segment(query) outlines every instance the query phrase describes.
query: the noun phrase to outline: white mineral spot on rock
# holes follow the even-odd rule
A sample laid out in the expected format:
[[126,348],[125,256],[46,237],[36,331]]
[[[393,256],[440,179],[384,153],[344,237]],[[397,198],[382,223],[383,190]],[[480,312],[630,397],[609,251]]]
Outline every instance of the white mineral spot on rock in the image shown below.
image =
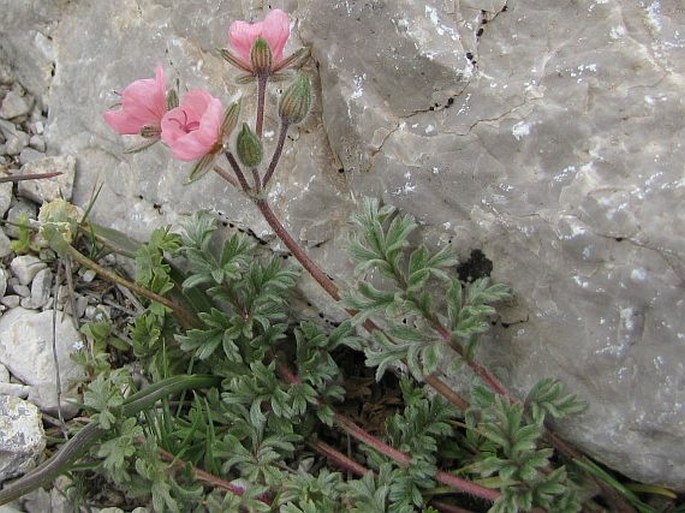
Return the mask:
[[630,276],[633,281],[640,282],[645,281],[647,277],[647,272],[644,268],[640,267],[641,268],[636,268],[631,271],[631,275]]
[[512,128],[512,134],[514,138],[518,141],[525,136],[530,135],[531,131],[531,124],[524,121],[517,122]]
[[611,28],[609,33],[609,37],[613,40],[617,40],[622,38],[626,33],[626,28],[622,25],[618,25]]
[[648,21],[655,30],[659,32],[663,29],[663,22],[661,12],[661,6],[659,1],[654,1],[645,8],[647,16]]
[[584,289],[586,289],[589,287],[589,283],[586,278],[579,275],[575,275],[574,277],[573,275],[573,281],[579,286]]
[[634,309],[627,307],[629,308],[622,308],[619,313],[621,322],[625,329],[629,331],[633,330],[635,326],[635,318],[634,320],[635,313]]

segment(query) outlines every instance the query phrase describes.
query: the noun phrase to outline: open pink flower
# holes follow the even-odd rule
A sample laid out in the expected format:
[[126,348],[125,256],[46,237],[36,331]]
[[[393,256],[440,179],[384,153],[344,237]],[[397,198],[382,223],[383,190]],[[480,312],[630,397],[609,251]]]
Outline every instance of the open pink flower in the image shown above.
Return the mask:
[[278,65],[283,59],[283,50],[290,34],[290,26],[287,13],[279,9],[275,9],[268,13],[263,22],[251,23],[243,21],[234,21],[229,28],[229,44],[236,53],[237,64],[246,71],[252,71],[251,56],[251,50],[257,38],[261,36],[267,43],[271,50],[274,68],[278,69]]
[[155,78],[137,80],[125,88],[121,94],[120,109],[104,112],[104,119],[115,132],[124,135],[140,134],[143,129],[147,127],[159,129],[161,119],[167,111],[165,79],[163,68],[158,65]]
[[221,129],[224,113],[224,109],[220,101],[204,91],[195,89],[184,94],[180,101],[179,106],[167,112],[161,120],[161,138],[169,147],[174,158],[183,161],[191,161],[201,158],[214,150],[221,136]]

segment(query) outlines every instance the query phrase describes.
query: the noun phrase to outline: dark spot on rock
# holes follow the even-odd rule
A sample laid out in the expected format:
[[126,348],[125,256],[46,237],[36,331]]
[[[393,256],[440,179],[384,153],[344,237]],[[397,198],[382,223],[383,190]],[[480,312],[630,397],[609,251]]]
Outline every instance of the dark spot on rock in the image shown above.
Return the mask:
[[341,174],[345,172],[345,169],[341,167],[342,168],[340,168],[337,170],[339,174],[340,172]]
[[477,279],[490,276],[493,268],[493,264],[480,249],[473,249],[468,260],[458,265],[456,269],[458,274],[459,279],[463,282],[472,282]]
[[622,237],[615,237],[615,241],[620,242],[621,242],[625,239]]

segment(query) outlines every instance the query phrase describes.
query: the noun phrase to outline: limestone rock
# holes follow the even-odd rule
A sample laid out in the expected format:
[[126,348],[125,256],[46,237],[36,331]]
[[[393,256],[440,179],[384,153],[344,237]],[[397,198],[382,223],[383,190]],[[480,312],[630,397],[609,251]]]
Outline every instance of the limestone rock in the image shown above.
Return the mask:
[[[56,370],[52,347],[53,335],[53,310],[38,312],[17,307],[4,314],[0,319],[0,363],[4,364],[17,379],[30,386],[29,400],[45,411],[53,415],[57,413],[58,406],[56,384]],[[82,377],[82,368],[70,359],[70,353],[74,351],[75,344],[81,341],[81,336],[72,325],[71,318],[66,314],[57,311],[55,338],[61,385],[61,406],[64,417],[69,418],[77,412],[77,407],[69,401],[78,399],[73,390],[74,382]]]
[[4,395],[0,395],[0,482],[23,474],[35,467],[42,457],[46,444],[46,440],[40,412],[33,404],[18,398]]
[[32,255],[20,255],[15,257],[14,257],[10,263],[10,268],[12,272],[18,279],[22,285],[28,285],[41,270],[45,269],[47,265],[37,257]]
[[0,183],[0,217],[4,215],[9,207],[12,195],[12,191],[13,187],[11,182]]
[[[681,397],[685,373],[685,321],[682,317],[685,240],[682,175],[685,66],[685,17],[680,0],[628,3],[617,0],[547,3],[530,0],[353,2],[294,0],[277,4],[292,11],[295,34],[285,53],[303,43],[311,46],[314,63],[306,67],[320,87],[311,118],[294,131],[268,196],[291,233],[299,234],[313,255],[342,285],[350,276],[350,263],[342,248],[355,197],[380,196],[417,217],[431,240],[455,245],[464,260],[477,247],[492,261],[494,278],[512,285],[518,300],[483,346],[482,359],[522,396],[542,376],[558,377],[591,405],[587,413],[564,424],[563,435],[606,463],[636,479],[685,489],[685,431],[685,412]],[[209,5],[141,0],[129,9],[117,4],[72,3],[62,16],[51,2],[35,14],[9,0],[0,0],[10,13],[0,24],[13,23],[34,34],[49,32],[56,68],[50,87],[50,117],[46,132],[48,147],[79,157],[79,171],[73,195],[77,203],[86,204],[97,182],[105,185],[92,213],[95,220],[142,238],[157,225],[170,223],[199,208],[210,208],[232,225],[247,228],[267,242],[274,238],[248,201],[214,176],[184,187],[189,166],[172,162],[161,144],[137,155],[123,155],[123,142],[102,123],[101,112],[117,100],[111,90],[120,90],[133,80],[152,76],[157,63],[165,63],[170,83],[178,79],[184,87],[202,86],[224,99],[238,91],[230,71],[212,49],[224,45],[227,25],[235,18],[260,17],[262,2],[220,0]],[[8,43],[14,55],[34,56],[26,36],[12,35]],[[303,288],[318,308],[327,308],[315,287],[305,282]],[[266,145],[274,143],[274,119],[267,116]],[[46,58],[39,56],[35,72],[18,71],[39,78]],[[245,118],[255,89],[246,87]],[[43,92],[34,90],[40,79],[25,87],[38,98]],[[272,107],[279,86],[268,91]]]
[[7,93],[0,106],[0,117],[9,120],[27,115],[33,106],[33,98],[24,94],[23,91],[13,90]]
[[71,200],[76,168],[76,159],[70,155],[54,157],[45,157],[29,161],[21,167],[21,175],[42,174],[55,172],[62,174],[49,178],[23,180],[18,183],[18,193],[22,196],[31,200],[38,204],[60,198],[67,200]]

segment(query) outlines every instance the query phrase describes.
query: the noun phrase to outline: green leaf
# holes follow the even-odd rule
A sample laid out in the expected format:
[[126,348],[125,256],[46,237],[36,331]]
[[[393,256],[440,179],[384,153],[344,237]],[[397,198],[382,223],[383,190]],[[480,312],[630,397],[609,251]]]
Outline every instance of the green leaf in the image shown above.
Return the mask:
[[564,385],[559,381],[552,378],[546,378],[541,380],[532,388],[527,397],[525,402],[529,406],[532,417],[535,422],[542,423],[548,415],[555,419],[560,419],[570,415],[582,412],[586,409],[586,404],[582,401],[572,394],[566,394]]

